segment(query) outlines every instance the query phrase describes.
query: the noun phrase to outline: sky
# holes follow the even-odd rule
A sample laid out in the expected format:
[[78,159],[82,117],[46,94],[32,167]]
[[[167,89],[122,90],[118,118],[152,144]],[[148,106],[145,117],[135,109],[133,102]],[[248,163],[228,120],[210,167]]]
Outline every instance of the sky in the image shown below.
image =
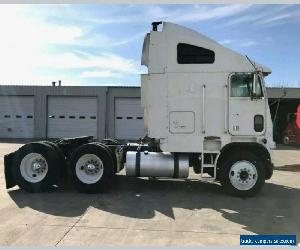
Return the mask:
[[168,21],[183,25],[200,32],[225,46],[249,57],[258,63],[263,64],[272,69],[272,74],[265,79],[268,86],[281,86],[300,87],[300,5],[263,5],[239,4],[227,5],[179,4],[165,5],[135,4],[130,5],[88,4],[30,5],[0,5],[0,84],[43,85],[51,85],[51,82],[61,80],[63,85],[113,85],[140,86],[140,74],[148,71],[145,67],[140,65],[141,52],[144,36],[151,28],[151,21]]

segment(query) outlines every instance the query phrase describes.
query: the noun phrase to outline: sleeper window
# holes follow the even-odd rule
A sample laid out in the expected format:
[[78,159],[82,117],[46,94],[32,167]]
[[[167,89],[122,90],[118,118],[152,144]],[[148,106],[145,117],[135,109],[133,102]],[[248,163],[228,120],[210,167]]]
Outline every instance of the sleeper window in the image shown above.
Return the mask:
[[180,64],[210,64],[214,63],[215,59],[215,55],[214,51],[205,48],[199,47],[192,45],[183,43],[179,43],[177,46],[177,62]]

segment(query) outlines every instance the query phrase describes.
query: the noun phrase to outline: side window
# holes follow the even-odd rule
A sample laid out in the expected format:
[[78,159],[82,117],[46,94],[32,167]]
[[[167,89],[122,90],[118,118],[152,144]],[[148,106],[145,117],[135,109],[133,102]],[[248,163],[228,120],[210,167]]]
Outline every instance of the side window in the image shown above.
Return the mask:
[[255,132],[262,132],[264,129],[264,117],[261,115],[255,115],[254,118],[254,128]]
[[177,60],[178,64],[210,64],[214,63],[215,59],[215,55],[214,51],[205,48],[199,47],[192,45],[183,43],[179,43],[177,46]]
[[247,74],[239,73],[241,74],[236,74],[232,75],[230,80],[231,92],[231,97],[250,97],[251,93],[252,84],[253,80],[253,75],[251,74]]

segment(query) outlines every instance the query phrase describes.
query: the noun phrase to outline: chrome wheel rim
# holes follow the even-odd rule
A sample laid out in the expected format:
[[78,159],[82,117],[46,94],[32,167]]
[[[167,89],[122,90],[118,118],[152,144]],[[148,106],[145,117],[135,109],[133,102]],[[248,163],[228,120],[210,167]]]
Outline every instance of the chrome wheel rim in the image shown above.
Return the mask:
[[88,184],[93,184],[99,181],[102,177],[104,168],[103,167],[103,163],[99,157],[97,155],[93,154],[84,154],[77,160],[75,168],[77,178],[83,183]]
[[230,169],[229,174],[229,179],[233,187],[237,188],[235,189],[246,191],[244,190],[249,190],[256,184],[258,176],[256,168],[251,162],[244,160],[243,161],[239,161],[233,164]]
[[25,180],[31,183],[37,183],[42,181],[46,176],[48,172],[48,165],[46,160],[41,154],[35,153],[30,153],[25,156],[22,160],[20,165],[20,169],[21,175]]

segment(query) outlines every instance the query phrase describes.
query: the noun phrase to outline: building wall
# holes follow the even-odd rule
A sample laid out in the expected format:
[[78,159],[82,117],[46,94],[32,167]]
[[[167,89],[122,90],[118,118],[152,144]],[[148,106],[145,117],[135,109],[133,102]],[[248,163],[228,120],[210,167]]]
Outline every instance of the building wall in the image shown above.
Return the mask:
[[98,100],[98,138],[103,138],[105,135],[105,127],[106,99],[106,95],[107,87],[75,87],[63,86],[59,87],[45,86],[0,86],[0,95],[34,95],[34,130],[34,134],[35,138],[47,138],[47,98],[50,96],[96,96]]
[[[51,96],[88,96],[97,97],[98,103],[98,130],[97,135],[99,139],[107,137],[114,138],[115,136],[115,99],[120,97],[127,98],[140,98],[140,87],[116,87],[94,86],[18,86],[0,85],[0,96],[34,96],[34,138],[47,138],[47,99]],[[269,98],[272,102],[278,98],[300,100],[300,88],[296,89],[291,89],[293,88],[283,90],[282,88],[268,88],[267,91]]]
[[115,138],[115,115],[114,117],[115,111],[115,99],[120,97],[127,98],[140,98],[140,88],[138,87],[124,87],[126,88],[120,87],[111,87],[108,89],[107,102],[107,117],[106,122],[107,120],[106,131],[106,137],[113,138]]
[[299,99],[300,97],[300,88],[267,88],[267,92],[269,100],[270,99],[276,99],[280,98],[287,99]]

